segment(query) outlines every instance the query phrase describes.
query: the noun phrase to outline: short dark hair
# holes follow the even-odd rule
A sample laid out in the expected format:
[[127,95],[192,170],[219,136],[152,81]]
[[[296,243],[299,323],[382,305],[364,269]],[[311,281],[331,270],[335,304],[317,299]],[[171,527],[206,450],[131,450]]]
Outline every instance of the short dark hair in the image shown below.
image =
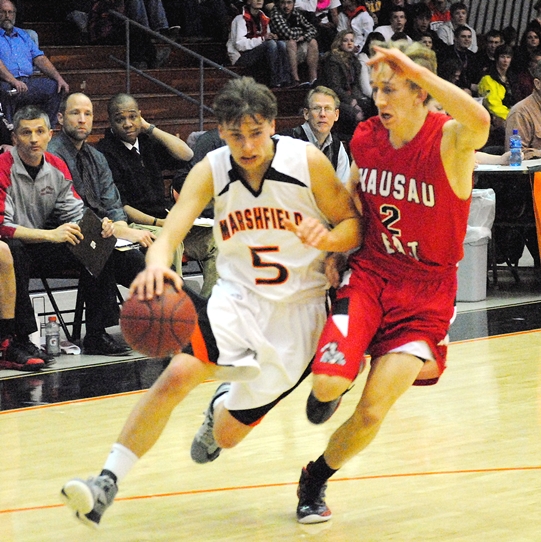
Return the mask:
[[417,18],[422,17],[430,19],[432,15],[432,13],[430,9],[427,4],[423,3],[414,4],[411,13],[411,18]]
[[451,16],[454,15],[455,12],[459,10],[464,10],[468,13],[468,8],[466,4],[463,2],[456,2],[451,4],[450,8],[450,12]]
[[407,18],[406,8],[403,6],[394,5],[389,11],[390,15],[391,15],[396,12],[404,12],[404,14]]
[[457,26],[453,33],[455,38],[459,36],[461,32],[465,31],[469,31],[473,35],[471,28],[465,25],[460,25],[458,26]]
[[15,114],[13,118],[13,131],[16,132],[19,127],[22,120],[35,120],[40,118],[44,120],[47,127],[50,131],[51,127],[49,116],[42,110],[38,107],[34,105],[27,105],[18,110]]
[[215,115],[219,124],[232,124],[236,125],[240,124],[245,116],[249,116],[255,119],[256,116],[260,116],[269,121],[275,120],[277,113],[277,101],[275,96],[265,85],[258,83],[251,77],[240,77],[227,82],[216,97],[213,106]]
[[485,35],[485,40],[490,37],[498,37],[503,41],[504,41],[504,37],[502,32],[500,30],[494,29],[490,29]]
[[513,56],[514,51],[513,47],[505,43],[500,45],[495,49],[494,56],[494,58],[497,59],[501,56],[504,55],[508,55]]
[[137,109],[139,110],[139,106],[136,99],[132,95],[125,93],[118,93],[111,97],[107,105],[107,112],[110,119],[115,113],[117,107],[121,104],[129,101],[133,101]]

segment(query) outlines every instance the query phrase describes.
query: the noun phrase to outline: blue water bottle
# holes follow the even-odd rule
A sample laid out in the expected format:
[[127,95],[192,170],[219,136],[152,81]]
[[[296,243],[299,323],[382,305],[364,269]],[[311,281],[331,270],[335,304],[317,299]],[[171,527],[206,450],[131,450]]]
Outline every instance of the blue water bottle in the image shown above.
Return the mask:
[[510,157],[509,162],[510,166],[516,167],[520,167],[522,164],[522,144],[520,135],[518,133],[518,129],[513,129],[513,133],[510,138]]

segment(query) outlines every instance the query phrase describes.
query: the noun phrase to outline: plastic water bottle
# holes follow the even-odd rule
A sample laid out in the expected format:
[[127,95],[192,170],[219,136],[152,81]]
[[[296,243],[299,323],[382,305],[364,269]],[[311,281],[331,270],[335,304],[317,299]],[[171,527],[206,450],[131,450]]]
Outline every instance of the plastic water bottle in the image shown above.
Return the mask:
[[54,356],[58,356],[61,354],[60,343],[60,333],[59,326],[56,320],[56,316],[49,316],[48,321],[45,327],[45,336],[46,340],[45,344],[46,354]]
[[518,133],[518,129],[513,129],[513,133],[510,138],[510,157],[509,162],[510,166],[519,167],[522,165],[522,144],[520,135]]

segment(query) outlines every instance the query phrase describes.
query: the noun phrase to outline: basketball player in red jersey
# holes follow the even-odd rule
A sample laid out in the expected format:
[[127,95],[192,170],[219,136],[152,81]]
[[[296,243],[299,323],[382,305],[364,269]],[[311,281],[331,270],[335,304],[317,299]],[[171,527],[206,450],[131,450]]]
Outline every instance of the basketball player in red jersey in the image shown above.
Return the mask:
[[[366,227],[364,246],[351,257],[334,305],[321,337],[313,366],[313,390],[308,402],[312,411],[316,402],[332,414],[331,406],[337,407],[341,396],[363,368],[365,351],[371,355],[370,372],[360,400],[353,414],[332,436],[324,453],[302,471],[298,489],[297,520],[302,523],[315,523],[329,520],[332,514],[325,503],[324,494],[328,479],[374,439],[389,409],[412,384],[434,384],[444,370],[448,327],[454,311],[457,263],[461,259],[471,196],[475,149],[481,148],[487,139],[490,121],[487,111],[459,88],[435,75],[435,54],[417,43],[396,42],[375,48],[377,52],[370,62],[372,66],[371,83],[379,115],[358,125],[350,146],[354,161],[349,188],[364,216]],[[450,116],[429,111],[426,104],[431,96],[440,103]]]

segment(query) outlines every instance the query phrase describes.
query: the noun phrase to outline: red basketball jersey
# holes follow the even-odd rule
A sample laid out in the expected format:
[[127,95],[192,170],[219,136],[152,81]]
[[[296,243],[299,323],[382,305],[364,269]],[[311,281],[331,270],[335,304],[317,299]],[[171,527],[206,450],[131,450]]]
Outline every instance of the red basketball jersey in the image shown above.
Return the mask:
[[360,177],[358,192],[362,202],[366,225],[364,246],[352,259],[352,265],[356,261],[364,267],[373,269],[383,276],[394,277],[405,276],[422,280],[432,280],[444,275],[456,272],[456,266],[463,256],[463,246],[471,198],[465,201],[456,196],[450,186],[444,170],[440,154],[443,125],[450,119],[447,115],[436,113],[429,113],[423,126],[413,140],[399,149],[394,149],[390,143],[388,130],[383,127],[379,117],[374,117],[358,125],[350,146],[352,155],[359,169]]

